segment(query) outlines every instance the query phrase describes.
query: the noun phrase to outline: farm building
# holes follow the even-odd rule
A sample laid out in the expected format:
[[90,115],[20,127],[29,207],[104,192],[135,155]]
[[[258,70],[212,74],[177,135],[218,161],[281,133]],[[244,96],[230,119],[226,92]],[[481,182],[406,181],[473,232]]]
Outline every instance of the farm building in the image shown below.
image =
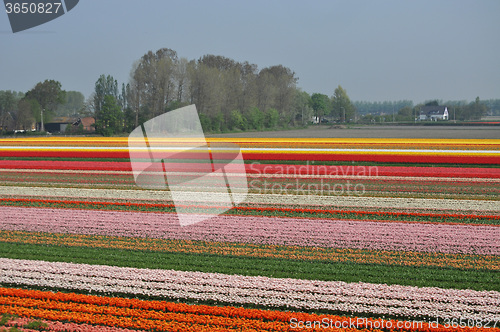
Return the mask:
[[44,129],[48,132],[55,133],[60,132],[58,133],[63,133],[66,129],[67,126],[73,124],[76,120],[77,119],[66,117],[56,117],[51,120],[51,121],[44,124]]
[[449,115],[448,110],[446,106],[424,106],[420,111],[420,115],[418,119],[418,120],[422,121],[431,120],[429,121],[447,120],[449,119]]
[[84,131],[95,131],[95,127],[93,126],[95,123],[95,119],[92,117],[84,117],[82,118],[78,118],[78,120],[74,123],[72,124],[75,126],[79,126],[81,123]]

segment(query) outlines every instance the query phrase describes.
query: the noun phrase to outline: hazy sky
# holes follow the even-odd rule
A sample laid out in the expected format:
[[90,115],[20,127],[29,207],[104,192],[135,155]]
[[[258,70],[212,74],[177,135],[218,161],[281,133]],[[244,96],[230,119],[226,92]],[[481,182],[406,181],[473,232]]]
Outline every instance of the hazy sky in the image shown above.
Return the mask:
[[481,99],[500,98],[500,0],[484,0],[346,1],[264,1],[106,0],[82,0],[74,9],[58,19],[26,31],[12,34],[6,12],[0,13],[0,90],[28,91],[39,81],[54,79],[62,83],[63,89],[81,91],[87,97],[93,90],[95,82],[101,74],[111,74],[121,83],[128,82],[132,64],[148,51],[165,47],[175,50],[181,58],[197,59],[206,54],[222,55],[237,60],[257,64],[259,68],[279,64],[292,68],[299,79],[298,86],[310,93],[319,92],[331,96],[338,85],[342,85],[352,100],[380,101],[409,99],[416,103],[431,99],[472,101],[478,95]]

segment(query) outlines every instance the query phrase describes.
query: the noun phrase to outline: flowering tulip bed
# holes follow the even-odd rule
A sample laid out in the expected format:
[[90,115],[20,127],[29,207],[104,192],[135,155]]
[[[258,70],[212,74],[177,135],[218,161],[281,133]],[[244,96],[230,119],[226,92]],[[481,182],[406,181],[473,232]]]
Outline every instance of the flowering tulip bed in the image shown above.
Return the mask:
[[[219,187],[191,186],[176,194],[176,205],[169,190],[146,190],[135,185],[126,138],[48,138],[0,140],[0,331],[16,328],[22,331],[267,331],[500,331],[500,140],[364,139],[238,139],[209,138],[209,143],[233,143],[241,149],[247,172],[227,170],[226,181],[247,177],[248,193],[244,201],[223,214],[197,224],[181,227],[175,212],[178,206],[194,216],[220,210],[201,201],[222,195]],[[195,151],[189,165],[181,160],[168,160],[170,180],[189,169],[192,176],[200,175],[203,168]],[[174,150],[183,146],[183,142],[167,141]],[[143,163],[148,164],[149,155],[145,153]],[[241,184],[230,190],[243,190]]]
[[219,216],[207,222],[193,225],[188,232],[178,224],[175,214],[126,212],[97,210],[43,209],[33,208],[28,210],[32,215],[28,218],[22,218],[27,212],[25,208],[13,207],[2,207],[3,215],[0,226],[4,230],[115,236],[125,236],[189,240],[195,240],[272,245],[301,245],[318,247],[408,251],[500,255],[500,227],[487,225],[449,225],[445,223],[414,223],[352,220],[308,219],[303,218],[279,217],[267,218],[251,216]]
[[285,308],[300,310],[320,310],[336,312],[351,311],[356,314],[369,314],[418,318],[458,318],[465,313],[473,320],[500,320],[500,292],[422,288],[394,285],[390,286],[377,284],[334,282],[243,276],[209,273],[127,268],[107,266],[101,266],[97,271],[93,265],[4,259],[0,259],[1,271],[10,271],[0,281],[7,284],[21,284],[52,289],[79,290],[91,289],[96,292],[125,294],[161,298],[205,301],[209,300],[235,305],[244,305],[249,304],[266,307]]
[[500,257],[493,255],[450,254],[434,252],[367,250],[340,248],[312,247],[284,245],[268,245],[244,243],[165,239],[139,238],[75,234],[51,233],[16,231],[0,231],[3,241],[7,243],[45,244],[59,246],[70,246],[100,248],[111,248],[127,250],[137,249],[160,252],[212,254],[231,256],[310,260],[312,261],[347,262],[370,264],[382,264],[406,266],[421,266],[452,267],[467,270],[481,269],[488,270],[500,270]]

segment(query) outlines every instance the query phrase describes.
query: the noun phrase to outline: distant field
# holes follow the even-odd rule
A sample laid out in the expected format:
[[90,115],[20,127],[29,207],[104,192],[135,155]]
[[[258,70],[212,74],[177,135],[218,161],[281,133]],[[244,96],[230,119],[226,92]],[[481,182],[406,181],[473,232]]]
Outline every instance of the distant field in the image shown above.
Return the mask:
[[356,127],[349,129],[330,129],[330,126],[311,126],[306,129],[299,129],[279,131],[249,132],[206,135],[209,137],[236,137],[287,138],[414,138],[459,139],[500,139],[500,127],[496,126],[487,127],[471,126],[459,126],[455,127],[445,126],[423,126],[413,127],[391,126]]

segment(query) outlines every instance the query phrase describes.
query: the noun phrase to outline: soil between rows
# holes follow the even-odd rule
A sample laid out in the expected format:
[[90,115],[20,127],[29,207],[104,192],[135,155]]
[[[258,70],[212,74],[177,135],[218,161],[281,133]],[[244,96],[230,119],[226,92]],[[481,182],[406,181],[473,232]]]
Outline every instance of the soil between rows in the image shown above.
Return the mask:
[[305,129],[298,129],[275,131],[249,132],[218,134],[207,134],[206,137],[254,138],[405,138],[448,139],[500,139],[500,127],[496,126],[376,126],[364,127],[360,126],[356,127],[341,129],[330,128],[330,125],[310,126]]

